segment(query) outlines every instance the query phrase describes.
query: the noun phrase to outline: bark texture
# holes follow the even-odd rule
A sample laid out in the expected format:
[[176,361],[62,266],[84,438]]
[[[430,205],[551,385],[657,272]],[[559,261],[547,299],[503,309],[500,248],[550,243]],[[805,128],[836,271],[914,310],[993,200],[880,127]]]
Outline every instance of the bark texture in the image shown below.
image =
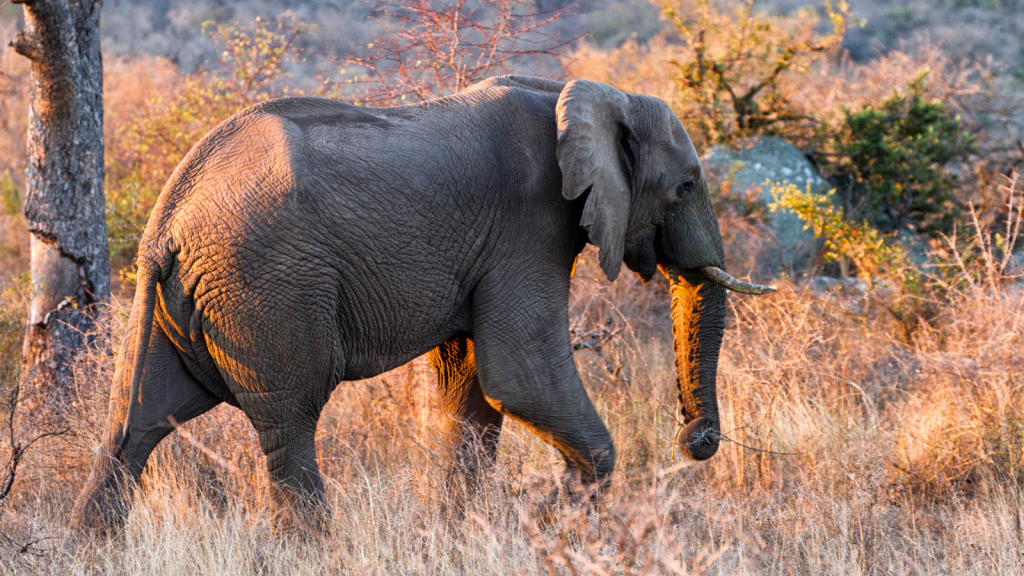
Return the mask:
[[25,213],[31,236],[31,273],[35,294],[30,307],[23,357],[28,378],[54,393],[42,395],[52,401],[61,397],[71,384],[70,362],[85,348],[99,305],[109,299],[109,268],[104,209],[102,66],[100,43],[100,0],[13,0],[24,5],[25,27],[12,43],[14,50],[31,61],[31,88],[27,145]]

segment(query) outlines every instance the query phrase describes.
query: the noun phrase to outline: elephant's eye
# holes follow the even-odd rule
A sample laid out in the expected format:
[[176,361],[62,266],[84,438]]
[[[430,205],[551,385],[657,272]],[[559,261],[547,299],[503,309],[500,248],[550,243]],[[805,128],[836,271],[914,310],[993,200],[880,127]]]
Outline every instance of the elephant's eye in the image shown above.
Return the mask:
[[684,198],[693,192],[694,188],[694,181],[689,181],[683,183],[679,185],[678,190],[678,195],[680,198]]

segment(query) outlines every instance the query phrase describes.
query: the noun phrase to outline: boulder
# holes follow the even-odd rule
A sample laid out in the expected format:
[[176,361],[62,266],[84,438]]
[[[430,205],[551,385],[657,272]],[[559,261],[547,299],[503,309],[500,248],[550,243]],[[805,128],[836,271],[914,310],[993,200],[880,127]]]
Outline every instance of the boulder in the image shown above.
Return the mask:
[[821,248],[821,242],[817,241],[811,232],[803,229],[804,223],[795,215],[788,212],[771,212],[766,208],[772,201],[769,187],[764,185],[766,181],[791,183],[801,190],[805,190],[809,181],[812,193],[824,194],[830,187],[818,173],[802,152],[778,136],[762,136],[751,148],[737,150],[724,146],[714,146],[701,162],[714,190],[728,178],[734,191],[750,190],[759,192],[759,201],[764,204],[771,236],[764,244],[759,261],[759,272],[772,274],[785,273],[797,275],[804,269],[813,264]]

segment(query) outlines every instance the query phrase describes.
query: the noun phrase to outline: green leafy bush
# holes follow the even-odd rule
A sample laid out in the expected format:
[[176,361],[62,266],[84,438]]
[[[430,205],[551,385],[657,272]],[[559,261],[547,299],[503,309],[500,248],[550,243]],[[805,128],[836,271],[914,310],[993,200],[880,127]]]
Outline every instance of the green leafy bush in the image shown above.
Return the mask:
[[0,214],[7,216],[14,216],[20,214],[22,210],[22,201],[18,190],[12,178],[9,170],[4,170],[0,175]]
[[849,206],[856,207],[873,226],[886,233],[906,229],[934,234],[948,230],[961,214],[954,201],[956,177],[947,167],[953,162],[965,160],[974,148],[974,141],[961,125],[959,117],[951,115],[942,102],[925,100],[924,93],[925,70],[909,86],[905,95],[896,94],[876,107],[868,104],[856,110],[846,110],[845,126],[838,146],[839,158],[839,171],[847,180],[845,195]]
[[11,287],[0,292],[0,356],[6,360],[0,363],[0,394],[6,395],[16,387],[20,375],[21,363],[17,360],[21,354],[22,340],[25,330],[25,324],[27,317],[27,305],[31,291],[31,285],[29,275],[25,273],[11,279],[12,283]]
[[[812,231],[815,237],[824,239],[825,243],[822,255],[826,261],[840,263],[844,276],[853,271],[870,285],[875,280],[885,277],[891,278],[905,268],[906,253],[903,247],[865,222],[851,222],[846,219],[842,210],[836,207],[834,199],[835,189],[824,195],[811,193],[809,183],[806,191],[801,191],[792,183],[768,183],[774,202],[768,207],[773,211],[788,211],[797,215],[804,223],[804,229]],[[852,264],[854,271],[848,268]]]

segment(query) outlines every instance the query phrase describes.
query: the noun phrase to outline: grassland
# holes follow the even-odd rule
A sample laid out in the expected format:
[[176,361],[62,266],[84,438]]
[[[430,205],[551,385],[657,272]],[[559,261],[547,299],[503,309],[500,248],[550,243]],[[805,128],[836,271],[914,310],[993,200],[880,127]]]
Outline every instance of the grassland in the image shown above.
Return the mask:
[[318,448],[335,519],[330,536],[318,540],[276,529],[267,494],[267,478],[253,429],[239,411],[223,406],[189,424],[162,445],[150,462],[124,533],[110,539],[69,532],[65,527],[71,504],[84,479],[104,414],[112,359],[104,350],[116,344],[128,311],[114,304],[108,323],[112,339],[76,367],[79,385],[68,417],[73,433],[36,444],[25,458],[12,495],[0,509],[0,574],[366,574],[663,574],[1016,574],[1024,570],[1021,477],[1024,466],[1024,385],[1021,338],[1024,292],[1018,288],[982,289],[933,307],[931,319],[908,327],[884,308],[882,295],[867,297],[854,287],[812,290],[808,285],[783,284],[778,294],[759,299],[733,296],[719,375],[724,434],[747,446],[786,454],[759,452],[729,442],[707,463],[672,462],[674,388],[666,286],[625,277],[615,284],[599,279],[596,267],[585,257],[573,289],[574,338],[583,343],[576,358],[587,389],[611,428],[620,456],[614,483],[595,511],[565,503],[546,515],[541,504],[556,486],[560,464],[555,452],[516,424],[506,425],[497,467],[485,477],[463,520],[452,520],[443,512],[450,503],[439,466],[433,374],[422,360],[373,379],[342,384],[333,395],[318,428]]
[[[280,527],[270,504],[267,475],[252,427],[239,411],[223,405],[169,436],[151,459],[124,530],[113,538],[67,530],[68,514],[86,475],[105,418],[109,383],[131,300],[131,254],[155,195],[186,149],[212,125],[252,99],[280,95],[287,78],[249,94],[230,87],[238,71],[187,74],[174,62],[145,55],[107,56],[105,86],[109,230],[123,280],[88,353],[74,365],[76,386],[54,405],[42,391],[23,389],[13,426],[0,428],[0,466],[12,449],[43,432],[67,428],[28,447],[8,496],[0,500],[0,574],[47,574],[1022,574],[1024,566],[1024,283],[979,272],[992,252],[974,252],[967,262],[932,241],[932,261],[949,264],[911,282],[879,282],[867,292],[855,282],[820,281],[810,269],[801,280],[780,279],[778,293],[760,298],[732,295],[718,380],[723,432],[729,439],[710,462],[673,461],[671,449],[677,414],[667,284],[660,277],[647,286],[628,274],[611,284],[602,278],[593,252],[584,252],[572,289],[572,333],[582,380],[613,434],[619,463],[611,486],[593,510],[561,501],[549,507],[562,467],[557,453],[516,423],[506,423],[497,464],[482,480],[462,519],[452,519],[453,497],[441,472],[435,378],[423,358],[376,378],[339,385],[321,418],[316,441],[334,518],[329,535],[317,539]],[[990,67],[954,61],[942,47],[926,46],[855,63],[838,53],[778,80],[794,109],[826,126],[842,121],[842,109],[880,102],[928,70],[928,95],[947,104],[987,146],[959,170],[958,201],[977,204],[984,227],[1001,219],[1018,186],[1001,195],[999,178],[1022,164],[1016,151],[1019,93],[998,94]],[[7,190],[0,225],[0,404],[13,397],[26,304],[27,234],[10,187],[23,188],[26,64],[8,51],[0,56],[0,189]],[[611,82],[622,89],[661,96],[684,116],[690,106],[668,61],[687,57],[685,47],[669,36],[612,47],[578,46],[565,60],[566,75]],[[772,246],[765,239],[764,212],[724,195],[720,181],[714,191],[731,272],[741,276],[757,268],[758,255]],[[0,39],[12,36],[15,27],[3,25]],[[794,142],[820,134],[792,133]]]

